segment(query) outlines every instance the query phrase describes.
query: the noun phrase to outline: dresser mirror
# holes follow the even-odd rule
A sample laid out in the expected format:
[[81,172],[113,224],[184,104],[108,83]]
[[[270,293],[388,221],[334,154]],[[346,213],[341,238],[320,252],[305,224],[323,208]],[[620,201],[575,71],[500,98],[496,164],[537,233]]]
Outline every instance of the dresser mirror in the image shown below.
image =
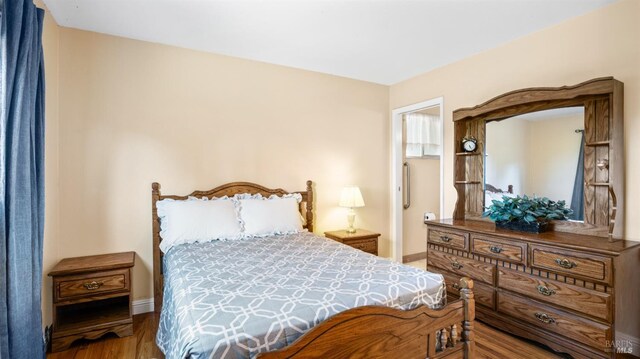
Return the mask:
[[569,219],[583,222],[583,187],[583,161],[582,156],[585,107],[577,106],[531,112],[505,119],[486,122],[484,154],[485,158],[484,189],[484,207],[489,206],[493,200],[502,200],[503,196],[513,197],[517,196],[546,197],[554,201],[564,201],[573,211]]
[[[494,196],[523,194],[547,197],[553,200],[562,199],[571,204],[573,193],[582,191],[582,203],[575,212],[583,215],[575,221],[552,221],[552,230],[604,237],[614,240],[624,237],[624,175],[623,84],[610,77],[590,80],[573,86],[529,88],[506,93],[474,107],[459,109],[453,112],[455,153],[454,164],[454,183],[458,196],[453,219],[487,220],[482,218],[489,192]],[[500,155],[514,155],[519,151],[524,153],[520,160],[511,159],[509,164],[500,164]],[[465,150],[461,144],[471,138],[478,143],[473,151]],[[519,135],[506,129],[518,127],[530,127]],[[584,130],[584,144],[580,146],[581,136],[574,130]],[[511,142],[505,149],[501,142]],[[582,169],[577,167],[582,155]],[[562,116],[575,118],[562,120]],[[581,172],[583,178],[575,177]],[[560,150],[566,145],[569,150]],[[576,187],[576,182],[583,186]]]

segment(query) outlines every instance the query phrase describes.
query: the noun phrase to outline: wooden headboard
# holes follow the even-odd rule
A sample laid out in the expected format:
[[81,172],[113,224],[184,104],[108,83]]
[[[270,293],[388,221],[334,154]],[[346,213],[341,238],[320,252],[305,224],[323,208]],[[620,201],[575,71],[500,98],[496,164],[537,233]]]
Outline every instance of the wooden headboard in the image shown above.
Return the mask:
[[207,198],[229,196],[242,193],[257,194],[261,194],[266,197],[274,194],[279,196],[292,193],[299,193],[302,197],[302,201],[300,204],[300,211],[305,220],[304,226],[309,232],[313,232],[313,196],[312,181],[306,181],[306,191],[289,192],[279,188],[275,189],[271,189],[257,184],[246,182],[231,182],[206,191],[195,191],[190,194],[182,196],[178,195],[162,195],[160,192],[160,184],[155,181],[152,185],[152,220],[153,242],[153,267],[154,289],[154,311],[158,313],[161,311],[164,285],[162,268],[163,258],[163,254],[159,247],[162,240],[160,233],[160,221],[157,214],[157,202],[164,199],[185,200],[190,197]]

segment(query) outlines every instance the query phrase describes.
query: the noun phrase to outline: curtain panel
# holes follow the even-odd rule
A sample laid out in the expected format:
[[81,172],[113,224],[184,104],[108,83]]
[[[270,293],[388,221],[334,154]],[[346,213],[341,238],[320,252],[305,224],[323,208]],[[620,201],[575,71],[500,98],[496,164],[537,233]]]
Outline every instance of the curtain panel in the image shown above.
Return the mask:
[[584,132],[582,132],[581,136],[581,141],[576,172],[570,207],[573,211],[569,218],[569,219],[573,220],[582,221],[584,220],[584,159],[585,137]]
[[41,304],[43,238],[44,222],[44,71],[42,41],[42,30],[44,11],[36,8],[31,0],[5,0],[1,2],[0,85],[0,358],[44,358]]

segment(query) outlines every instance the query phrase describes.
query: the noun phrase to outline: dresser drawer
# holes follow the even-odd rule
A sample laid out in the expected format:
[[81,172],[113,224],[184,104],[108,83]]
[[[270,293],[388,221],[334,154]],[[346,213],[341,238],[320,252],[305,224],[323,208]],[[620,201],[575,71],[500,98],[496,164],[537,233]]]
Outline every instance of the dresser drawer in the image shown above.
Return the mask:
[[498,287],[524,295],[545,302],[553,304],[611,322],[611,308],[612,304],[611,295],[582,287],[568,284],[543,278],[520,272],[499,268],[498,271]]
[[365,239],[363,240],[344,241],[343,243],[352,247],[371,254],[377,255],[377,239]]
[[428,242],[439,245],[458,249],[467,250],[468,248],[469,236],[468,232],[459,231],[448,229],[438,228],[428,228]]
[[533,300],[506,293],[502,290],[498,290],[498,311],[537,326],[544,330],[552,332],[596,348],[600,350],[605,350],[607,342],[612,339],[612,331],[610,326],[606,325],[570,314]]
[[476,234],[471,234],[471,251],[476,254],[493,257],[502,260],[520,264],[526,265],[526,260],[527,244],[518,242],[513,240],[505,240],[494,237]]
[[582,278],[599,281],[611,284],[611,272],[612,262],[611,258],[605,257],[574,251],[538,245],[531,245],[531,266],[535,268],[550,270],[555,272],[569,275],[573,277]]
[[[473,294],[477,303],[491,309],[495,309],[495,295],[493,287],[479,282],[474,282]],[[459,282],[462,276],[446,271],[442,271],[440,272],[444,277],[447,288],[447,292],[457,298],[459,297]]]
[[57,277],[54,284],[55,292],[55,296],[54,300],[64,300],[77,297],[88,296],[100,293],[129,290],[130,281],[129,280],[129,269],[118,270],[103,272],[70,276]]
[[456,256],[456,255],[446,253],[435,250],[430,250],[428,253],[428,258],[427,260],[428,266],[432,266],[449,271],[458,275],[469,277],[475,281],[482,281],[493,285],[494,279],[495,266],[493,265],[466,258]]

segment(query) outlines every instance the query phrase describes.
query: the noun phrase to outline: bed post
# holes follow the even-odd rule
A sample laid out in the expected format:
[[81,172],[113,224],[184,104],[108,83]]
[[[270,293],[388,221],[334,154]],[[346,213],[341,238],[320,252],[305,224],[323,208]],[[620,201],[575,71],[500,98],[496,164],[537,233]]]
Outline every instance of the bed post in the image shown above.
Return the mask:
[[154,295],[154,313],[160,313],[162,307],[163,287],[162,264],[162,258],[159,247],[160,243],[160,225],[157,214],[157,208],[156,204],[160,197],[160,184],[155,181],[152,185],[152,220],[153,242],[153,273]]
[[463,301],[463,306],[464,316],[462,336],[464,343],[464,358],[475,358],[475,334],[473,329],[475,317],[475,303],[473,291],[473,281],[467,277],[462,277],[460,280],[460,297]]
[[313,181],[309,180],[306,182],[307,188],[306,187],[307,193],[306,212],[307,228],[309,232],[313,233],[314,228],[313,219],[313,202],[314,198],[313,193],[312,182]]

